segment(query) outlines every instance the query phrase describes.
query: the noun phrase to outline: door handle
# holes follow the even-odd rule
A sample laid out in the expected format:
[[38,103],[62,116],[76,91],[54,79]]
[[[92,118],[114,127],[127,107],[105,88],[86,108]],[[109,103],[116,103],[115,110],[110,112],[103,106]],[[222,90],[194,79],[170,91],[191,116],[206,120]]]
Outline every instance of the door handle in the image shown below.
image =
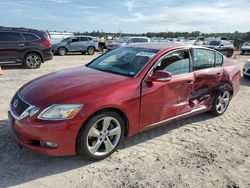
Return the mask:
[[23,43],[17,45],[20,46],[20,47],[26,45]]
[[194,83],[191,79],[190,81],[188,81],[184,82],[184,85],[190,85]]

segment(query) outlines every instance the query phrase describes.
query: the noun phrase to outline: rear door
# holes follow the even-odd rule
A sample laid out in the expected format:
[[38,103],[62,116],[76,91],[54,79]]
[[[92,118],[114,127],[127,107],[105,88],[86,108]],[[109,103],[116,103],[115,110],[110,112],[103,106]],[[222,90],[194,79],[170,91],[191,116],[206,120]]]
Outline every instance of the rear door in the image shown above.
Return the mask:
[[150,71],[148,75],[151,75],[154,71],[161,70],[166,71],[172,73],[173,76],[171,80],[167,82],[156,82],[148,83],[144,81],[142,83],[141,106],[140,125],[141,129],[153,124],[166,120],[177,115],[186,113],[192,111],[189,103],[189,99],[193,91],[194,78],[193,74],[190,70],[190,57],[189,50],[179,50],[169,53],[157,62],[154,68]]
[[193,68],[195,81],[194,86],[194,92],[192,96],[192,101],[196,101],[194,103],[195,105],[199,105],[210,99],[212,94],[219,84],[222,78],[223,74],[223,70],[221,66],[217,66],[216,61],[215,51],[204,49],[194,48],[196,49],[192,49]]
[[80,37],[80,45],[81,51],[87,51],[87,49],[89,45],[89,41],[88,37]]
[[19,32],[5,31],[1,31],[0,34],[0,62],[14,63],[17,61],[21,61],[20,57],[22,56],[20,55],[24,50],[24,40],[22,36]]

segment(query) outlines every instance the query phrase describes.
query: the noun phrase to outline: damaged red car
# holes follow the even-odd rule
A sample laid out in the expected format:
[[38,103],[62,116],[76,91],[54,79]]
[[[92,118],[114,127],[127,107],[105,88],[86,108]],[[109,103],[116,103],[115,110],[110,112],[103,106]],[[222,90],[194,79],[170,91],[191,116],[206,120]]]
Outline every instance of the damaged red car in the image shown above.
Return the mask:
[[164,44],[149,44],[130,45],[116,49],[97,58],[83,67],[74,68],[53,73],[36,79],[26,84],[18,90],[11,101],[9,115],[14,132],[20,145],[31,150],[45,155],[56,156],[72,155],[79,153],[95,160],[105,159],[115,151],[125,136],[131,136],[150,128],[166,124],[204,112],[209,112],[217,116],[222,115],[227,109],[232,98],[239,90],[240,69],[231,60],[224,57],[221,53],[214,50],[196,46],[171,46]]

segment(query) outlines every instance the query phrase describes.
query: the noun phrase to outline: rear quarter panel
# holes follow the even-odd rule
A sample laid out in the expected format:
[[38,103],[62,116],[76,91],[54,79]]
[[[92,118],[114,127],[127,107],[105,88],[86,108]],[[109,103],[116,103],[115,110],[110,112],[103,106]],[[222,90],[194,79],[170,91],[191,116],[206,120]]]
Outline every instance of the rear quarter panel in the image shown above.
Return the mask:
[[233,88],[233,93],[234,95],[238,93],[240,87],[240,83],[241,73],[239,66],[232,60],[227,58],[225,58],[223,66],[223,68],[228,77],[228,80],[231,84]]

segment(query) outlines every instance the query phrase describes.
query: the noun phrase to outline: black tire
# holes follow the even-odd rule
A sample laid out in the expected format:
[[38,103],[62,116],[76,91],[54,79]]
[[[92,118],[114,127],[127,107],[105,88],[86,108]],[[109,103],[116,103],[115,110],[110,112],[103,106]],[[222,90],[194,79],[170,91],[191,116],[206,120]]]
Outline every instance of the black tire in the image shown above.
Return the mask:
[[104,52],[105,47],[104,44],[100,44],[98,45],[99,49],[100,52]]
[[[229,105],[231,99],[232,91],[233,91],[231,86],[227,84],[223,84],[225,85],[220,86],[215,94],[214,97],[211,110],[209,112],[214,115],[217,116],[219,116],[223,114],[227,109]],[[223,111],[219,111],[217,108],[218,102],[220,100],[220,96],[221,96],[226,92],[228,92],[228,102],[226,106],[225,105]]]
[[227,55],[227,57],[232,57],[232,56],[234,52],[234,50],[230,49],[229,48]]
[[36,69],[40,67],[43,61],[40,55],[41,54],[35,53],[27,53],[29,54],[25,55],[24,60],[24,66],[29,69]]
[[95,53],[95,48],[93,46],[89,46],[87,50],[88,54],[90,55],[94,55]]
[[[80,130],[78,134],[77,141],[77,153],[86,157],[93,161],[102,160],[113,154],[119,146],[122,141],[124,137],[125,125],[123,120],[120,115],[115,112],[111,111],[107,111],[96,115],[94,116],[85,123]],[[97,121],[98,123],[104,118],[111,118],[109,117],[114,118],[119,122],[120,126],[120,135],[119,140],[116,140],[116,144],[114,148],[108,153],[100,156],[92,154],[88,148],[89,146],[89,140],[90,140],[88,136],[90,132],[91,128],[97,125]],[[100,145],[98,149],[96,151],[97,153],[99,148],[101,148],[100,146],[102,146],[106,148],[105,142],[103,139],[102,144],[104,145]],[[94,141],[94,143],[93,145],[97,143],[99,140],[101,136],[100,136],[95,139],[98,141]],[[110,139],[111,143],[114,141]],[[113,139],[115,138],[114,136]]]
[[57,51],[57,54],[61,56],[65,56],[67,53],[67,49],[64,47],[59,47]]

